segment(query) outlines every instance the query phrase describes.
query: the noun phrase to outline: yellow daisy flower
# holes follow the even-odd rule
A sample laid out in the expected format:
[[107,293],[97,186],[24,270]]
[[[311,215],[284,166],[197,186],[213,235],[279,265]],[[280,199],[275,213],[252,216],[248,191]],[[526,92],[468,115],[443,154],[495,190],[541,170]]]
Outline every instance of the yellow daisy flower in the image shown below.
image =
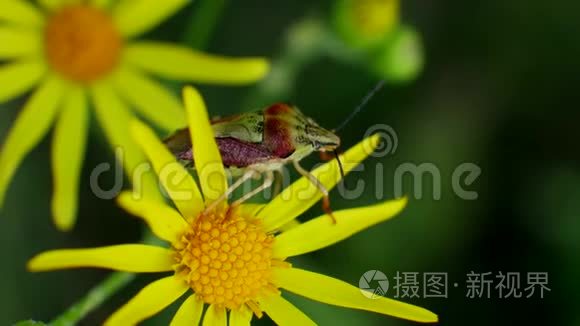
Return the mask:
[[[42,253],[31,260],[28,265],[30,271],[42,271],[79,267],[98,267],[131,272],[163,272],[174,271],[171,275],[149,284],[107,320],[106,325],[132,325],[154,315],[185,294],[190,293],[172,320],[172,325],[197,325],[201,319],[204,305],[209,305],[202,320],[204,325],[226,325],[229,311],[229,325],[248,325],[253,315],[261,317],[265,311],[278,325],[313,325],[313,321],[280,295],[282,289],[319,301],[339,306],[376,312],[421,322],[436,322],[438,317],[428,310],[384,297],[370,299],[361,294],[358,288],[331,277],[293,267],[285,259],[323,248],[344,239],[361,230],[392,217],[402,210],[406,203],[405,199],[389,201],[377,205],[336,211],[336,225],[326,214],[284,231],[279,231],[282,226],[291,221],[321,199],[321,193],[305,178],[298,180],[266,205],[244,204],[234,207],[225,202],[207,210],[208,205],[218,199],[227,189],[227,180],[202,97],[193,88],[186,88],[184,94],[194,153],[196,168],[202,176],[205,168],[212,168],[211,178],[200,178],[200,190],[192,177],[174,158],[147,125],[135,121],[131,126],[132,132],[151,162],[162,184],[176,206],[177,210],[165,204],[144,200],[135,201],[131,192],[123,193],[118,200],[121,206],[131,213],[144,219],[155,234],[170,244],[170,248],[138,244],[117,245],[92,249],[59,250]],[[377,146],[379,138],[373,135],[347,151],[341,158],[346,172],[352,170]],[[341,179],[337,164],[334,160],[311,172],[329,189]],[[170,181],[160,175],[172,175]]]
[[11,130],[0,153],[0,208],[10,181],[24,157],[45,135],[54,123],[55,127],[52,149],[52,161],[54,180],[53,217],[58,228],[65,230],[72,228],[76,216],[79,176],[84,155],[89,114],[89,100],[93,103],[96,116],[112,146],[124,149],[124,165],[129,171],[145,159],[130,137],[127,126],[133,115],[129,107],[164,130],[174,130],[185,120],[179,101],[171,93],[149,77],[149,74],[168,79],[227,84],[245,84],[262,78],[268,70],[267,61],[258,58],[234,59],[211,56],[171,44],[132,40],[137,36],[149,30],[187,4],[189,0],[38,0],[38,7],[25,0],[0,0],[0,61],[9,61],[0,67],[0,103],[14,98],[34,88],[32,95]]

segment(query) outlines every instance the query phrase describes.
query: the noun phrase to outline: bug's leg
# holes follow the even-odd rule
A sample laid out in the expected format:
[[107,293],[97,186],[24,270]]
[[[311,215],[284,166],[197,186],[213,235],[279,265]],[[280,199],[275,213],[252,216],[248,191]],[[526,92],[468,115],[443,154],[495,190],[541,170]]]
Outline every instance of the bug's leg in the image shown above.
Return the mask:
[[274,184],[272,194],[272,198],[276,197],[280,193],[282,189],[284,176],[281,171],[277,170],[275,170],[274,173]]
[[264,180],[262,184],[248,193],[243,195],[243,196],[235,201],[232,205],[233,206],[239,205],[250,198],[268,188],[273,184],[274,178],[274,173],[270,170],[265,172],[264,176]]
[[239,187],[246,181],[254,176],[257,172],[251,169],[247,171],[232,184],[223,195],[206,207],[205,212],[213,210],[220,203],[225,200]]
[[315,177],[308,171],[301,166],[298,161],[293,161],[294,166],[299,173],[303,176],[309,179],[310,182],[323,194],[322,203],[322,207],[325,213],[330,216],[334,224],[336,224],[336,219],[333,214],[333,212],[330,206],[329,193],[325,186]]

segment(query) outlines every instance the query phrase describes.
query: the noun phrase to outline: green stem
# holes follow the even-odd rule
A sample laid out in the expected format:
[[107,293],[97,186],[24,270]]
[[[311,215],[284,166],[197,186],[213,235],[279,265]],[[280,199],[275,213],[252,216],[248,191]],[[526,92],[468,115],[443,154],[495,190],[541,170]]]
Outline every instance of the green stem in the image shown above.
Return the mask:
[[[126,286],[136,278],[136,274],[123,272],[113,272],[99,284],[94,287],[81,299],[68,308],[67,310],[50,322],[50,326],[64,326],[75,325],[88,314],[97,308],[113,295]],[[153,235],[148,228],[146,228],[141,242],[148,245],[163,246],[163,242]]]
[[[182,42],[184,46],[201,51],[205,50],[210,39],[217,25],[217,22],[226,6],[226,0],[197,0],[192,8],[193,11],[190,16],[189,21],[182,36]],[[181,81],[168,81],[166,86],[178,93],[183,84]]]
[[226,0],[199,0],[195,2],[197,7],[193,9],[194,11],[190,19],[190,23],[186,28],[183,40],[185,44],[189,45],[193,48],[200,50],[207,48],[207,44],[217,25],[216,24],[222,13],[226,5]]
[[255,90],[247,97],[243,107],[248,110],[254,110],[272,103],[286,100],[292,96],[298,75],[305,67],[323,56],[331,56],[343,60],[352,60],[355,55],[343,46],[335,37],[325,21],[319,17],[306,16],[290,27],[284,37],[284,42],[279,56],[273,60],[270,74],[258,84]]
[[57,326],[62,326],[75,325],[89,313],[96,309],[105,301],[118,291],[123,288],[135,279],[135,274],[122,272],[114,272],[103,281],[92,289],[79,301],[68,308],[68,310],[51,322],[50,325]]

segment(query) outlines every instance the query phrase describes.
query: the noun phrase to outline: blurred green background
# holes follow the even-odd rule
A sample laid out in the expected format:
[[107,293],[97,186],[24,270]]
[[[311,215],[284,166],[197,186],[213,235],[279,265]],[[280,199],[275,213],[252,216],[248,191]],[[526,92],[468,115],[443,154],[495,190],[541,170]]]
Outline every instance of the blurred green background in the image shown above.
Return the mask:
[[[423,186],[422,198],[412,198],[402,215],[329,248],[294,260],[294,264],[356,284],[363,273],[374,268],[383,271],[391,281],[396,272],[447,272],[449,279],[448,298],[424,298],[402,299],[437,312],[443,325],[536,324],[579,325],[580,275],[580,153],[577,149],[580,92],[580,23],[578,2],[564,1],[406,1],[401,4],[401,21],[421,33],[426,66],[416,80],[405,83],[390,82],[340,134],[346,148],[363,138],[368,128],[378,123],[389,124],[398,134],[398,148],[394,154],[366,161],[366,169],[347,178],[353,183],[361,177],[374,186],[377,164],[383,164],[384,198],[394,197],[393,173],[402,163],[433,163],[441,172],[441,199],[433,199],[430,179]],[[51,320],[107,275],[103,270],[79,270],[34,274],[25,272],[25,261],[42,250],[65,247],[84,247],[138,241],[142,224],[108,201],[97,199],[90,191],[88,179],[92,167],[102,162],[113,162],[113,157],[94,121],[81,186],[79,221],[73,233],[58,233],[50,222],[51,175],[48,138],[26,159],[12,182],[0,220],[0,324],[9,324],[22,319]],[[308,17],[325,20],[332,11],[333,1],[245,1],[224,3],[215,29],[208,29],[206,40],[191,23],[203,1],[193,3],[144,38],[186,42],[217,54],[237,56],[261,55],[274,59],[286,56],[288,28]],[[342,121],[379,79],[360,62],[354,63],[323,54],[296,72],[294,88],[275,100],[293,102],[322,125],[331,129]],[[473,272],[521,272],[523,289],[527,272],[548,272],[550,291],[542,298],[499,299],[492,288],[492,298],[467,298],[466,274]],[[264,84],[246,87],[200,86],[212,115],[223,115],[255,109],[273,100],[263,94]],[[322,325],[406,325],[412,323],[366,312],[343,309],[288,295],[291,301]],[[467,189],[479,192],[477,200],[462,200],[453,193],[450,179],[455,168],[466,161],[480,166],[482,175]],[[138,279],[82,322],[89,325],[98,323],[158,275],[145,275]],[[0,139],[4,139],[26,97],[4,105],[0,111]],[[335,190],[332,196],[335,209],[377,202],[372,186],[357,200],[342,200]],[[175,305],[148,321],[146,325],[165,324],[179,306]],[[321,213],[318,205],[307,213],[306,219]],[[412,195],[413,182],[406,180],[404,191]],[[304,164],[310,166],[320,160],[314,155]],[[170,84],[177,93],[180,85]],[[270,324],[266,316],[260,324]]]

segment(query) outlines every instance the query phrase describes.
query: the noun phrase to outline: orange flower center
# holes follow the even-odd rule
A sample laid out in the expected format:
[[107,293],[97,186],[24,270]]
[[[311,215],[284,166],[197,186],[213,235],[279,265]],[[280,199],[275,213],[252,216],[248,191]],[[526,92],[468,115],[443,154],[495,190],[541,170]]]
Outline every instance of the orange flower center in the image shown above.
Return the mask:
[[52,15],[48,20],[45,31],[45,49],[48,62],[54,69],[69,79],[79,82],[90,82],[105,76],[113,70],[119,61],[123,42],[120,35],[116,29],[111,17],[103,11],[86,5],[75,5],[66,7]]
[[276,287],[271,284],[271,266],[283,263],[272,258],[272,248],[274,237],[265,233],[262,229],[258,220],[240,215],[235,208],[226,211],[203,215],[199,216],[190,229],[182,236],[180,248],[176,248],[176,273],[183,276],[188,284],[204,303],[223,306],[229,309],[238,309],[245,304],[259,316],[261,312],[257,304],[257,298],[262,294],[273,293],[279,293]]

